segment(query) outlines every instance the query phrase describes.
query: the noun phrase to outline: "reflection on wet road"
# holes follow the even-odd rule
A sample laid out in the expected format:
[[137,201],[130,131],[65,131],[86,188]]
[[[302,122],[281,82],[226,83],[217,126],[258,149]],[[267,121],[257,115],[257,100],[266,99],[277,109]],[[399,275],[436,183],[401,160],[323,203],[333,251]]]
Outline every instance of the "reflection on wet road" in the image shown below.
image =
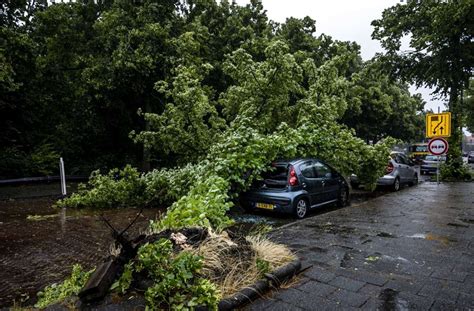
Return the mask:
[[276,229],[271,235],[275,241],[287,244],[299,255],[306,265],[312,265],[292,288],[274,293],[271,300],[260,300],[247,309],[252,310],[295,309],[313,310],[315,305],[322,309],[351,309],[358,308],[372,310],[471,310],[474,305],[474,203],[474,182],[442,183],[425,182],[416,187],[404,189],[399,192],[385,195],[366,202],[313,217]]

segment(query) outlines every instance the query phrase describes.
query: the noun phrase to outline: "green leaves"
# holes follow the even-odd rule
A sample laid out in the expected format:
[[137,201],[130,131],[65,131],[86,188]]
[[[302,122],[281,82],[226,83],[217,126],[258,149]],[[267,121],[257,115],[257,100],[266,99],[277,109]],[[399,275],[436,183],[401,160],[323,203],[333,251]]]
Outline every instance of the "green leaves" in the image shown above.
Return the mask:
[[147,302],[147,309],[156,310],[156,309],[169,308],[173,310],[190,310],[197,306],[206,306],[212,310],[217,310],[217,305],[219,298],[219,293],[215,286],[209,281],[199,277],[199,272],[202,267],[202,258],[196,255],[183,251],[177,254],[173,254],[172,249],[172,243],[166,239],[161,239],[158,241],[150,244],[146,244],[139,249],[138,256],[138,261],[135,267],[136,271],[145,271],[150,278],[154,281],[154,284],[146,290],[145,295]]
[[123,170],[115,169],[109,171],[107,175],[101,175],[98,171],[94,171],[91,175],[87,186],[82,184],[76,193],[69,197],[57,202],[57,206],[62,207],[72,207],[79,208],[86,207],[109,208],[115,208],[146,205],[149,200],[149,196],[146,191],[146,184],[140,173],[128,164]]
[[119,279],[113,283],[110,289],[111,290],[116,290],[123,294],[127,291],[130,286],[132,282],[133,278],[134,267],[132,263],[128,262],[130,263],[125,264],[124,269]]
[[360,71],[353,74],[348,91],[348,100],[349,106],[341,120],[343,123],[356,130],[356,135],[368,141],[377,142],[379,139],[390,136],[408,141],[416,141],[423,138],[424,124],[424,116],[422,113],[424,103],[419,95],[411,96],[408,89],[408,86],[390,78],[388,75],[383,73],[381,68],[382,64],[376,61],[369,61],[364,64]]
[[78,264],[75,264],[72,269],[71,276],[59,284],[53,284],[44,288],[44,290],[38,293],[38,301],[35,305],[35,308],[43,309],[52,304],[58,303],[64,300],[64,299],[73,295],[77,295],[82,288],[83,287],[94,270],[87,271],[83,271],[82,267]]
[[[467,88],[471,77],[474,60],[473,36],[474,32],[474,24],[472,23],[473,5],[472,1],[462,0],[458,1],[409,1],[405,4],[399,4],[385,10],[381,19],[372,22],[374,29],[372,37],[379,40],[387,52],[380,57],[390,70],[391,75],[419,86],[426,86],[435,88],[434,93],[449,98],[448,108],[452,115],[452,124],[453,132],[450,138],[450,144],[453,148],[448,155],[447,163],[460,169],[460,164],[457,157],[460,152],[463,103],[459,100],[463,89]],[[402,51],[401,43],[403,38],[408,36],[410,40],[410,50]]]

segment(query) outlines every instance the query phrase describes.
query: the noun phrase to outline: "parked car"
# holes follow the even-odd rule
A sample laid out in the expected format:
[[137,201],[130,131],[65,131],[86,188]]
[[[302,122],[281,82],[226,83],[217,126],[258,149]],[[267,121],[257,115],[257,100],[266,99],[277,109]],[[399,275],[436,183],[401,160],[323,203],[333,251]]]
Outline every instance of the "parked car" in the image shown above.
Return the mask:
[[[401,185],[404,184],[414,185],[418,184],[418,174],[413,162],[403,153],[399,152],[392,152],[390,155],[387,167],[386,168],[386,174],[378,179],[377,184],[379,186],[390,186],[394,192],[400,190]],[[350,176],[350,181],[353,188],[356,189],[360,186],[360,182],[358,177],[354,174]]]
[[467,158],[468,163],[474,163],[474,151],[471,151],[468,156],[468,160]]
[[418,143],[411,145],[408,147],[408,151],[409,157],[414,163],[419,165],[425,157],[429,154],[428,149],[428,143]]
[[348,184],[341,174],[339,173],[329,165],[318,159],[303,159],[299,158],[287,161],[283,160],[272,163],[273,169],[265,174],[263,180],[254,184],[248,192],[241,194],[240,199],[241,205],[247,210],[254,210],[258,209],[284,213],[290,213],[300,219],[305,217],[312,208],[316,208],[331,203],[336,203],[341,207],[347,205],[350,197]]
[[[429,156],[426,156],[422,163],[420,167],[420,172],[421,174],[425,174],[436,173],[438,165],[438,156],[431,155],[427,155]],[[439,159],[439,164],[444,163],[446,160],[446,156],[440,156]]]

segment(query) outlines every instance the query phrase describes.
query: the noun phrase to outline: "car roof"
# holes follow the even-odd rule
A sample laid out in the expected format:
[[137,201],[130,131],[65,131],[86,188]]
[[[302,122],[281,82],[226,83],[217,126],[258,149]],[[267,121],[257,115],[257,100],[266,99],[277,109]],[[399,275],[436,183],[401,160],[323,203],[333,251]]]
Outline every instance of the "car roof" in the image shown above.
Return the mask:
[[272,162],[273,164],[278,165],[284,165],[288,164],[295,165],[301,162],[302,162],[310,160],[322,161],[316,158],[294,158],[292,159],[280,159]]

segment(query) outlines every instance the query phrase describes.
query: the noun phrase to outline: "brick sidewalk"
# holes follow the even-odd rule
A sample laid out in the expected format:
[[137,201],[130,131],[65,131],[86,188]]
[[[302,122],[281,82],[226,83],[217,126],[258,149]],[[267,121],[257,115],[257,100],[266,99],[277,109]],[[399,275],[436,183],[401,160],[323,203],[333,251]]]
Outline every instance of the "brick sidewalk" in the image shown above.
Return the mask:
[[474,183],[447,183],[438,186],[434,183],[423,183],[418,186],[380,197],[371,201],[293,223],[276,230],[270,236],[276,241],[284,243],[294,250],[305,263],[313,266],[301,275],[298,284],[289,289],[273,292],[270,298],[258,300],[246,309],[251,310],[332,310],[336,309],[425,310],[474,310]]

